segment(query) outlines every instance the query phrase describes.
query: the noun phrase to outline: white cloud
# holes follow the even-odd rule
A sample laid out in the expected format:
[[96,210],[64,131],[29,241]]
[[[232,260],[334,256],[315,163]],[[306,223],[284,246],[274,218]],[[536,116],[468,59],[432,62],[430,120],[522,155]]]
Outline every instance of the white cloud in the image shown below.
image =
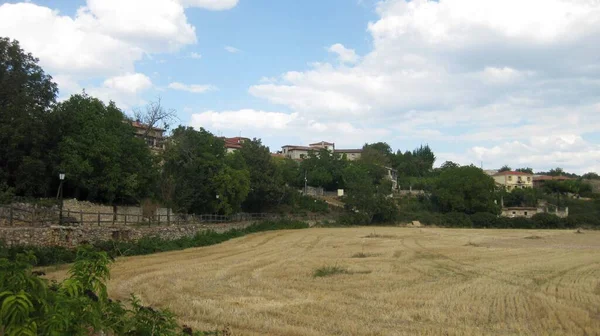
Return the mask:
[[214,86],[210,85],[198,85],[194,84],[190,85],[177,82],[173,82],[168,85],[168,88],[175,90],[185,91],[193,93],[204,93],[216,89]]
[[358,56],[354,50],[345,48],[342,44],[337,43],[329,47],[328,50],[329,52],[334,53],[338,55],[338,60],[342,63],[356,63],[358,60]]
[[106,79],[100,87],[91,87],[86,91],[91,95],[97,97],[105,101],[114,101],[120,108],[130,108],[130,107],[143,104],[145,102],[138,96],[143,92],[151,88],[152,86],[152,81],[146,75],[139,73],[131,73],[123,75],[117,76]]
[[179,0],[185,7],[198,7],[211,10],[226,10],[234,8],[238,4],[238,0]]
[[[398,139],[425,142],[436,141],[443,147],[442,152],[466,158],[475,156],[463,150],[480,142],[529,144],[527,139],[552,134],[568,134],[581,137],[600,130],[600,99],[597,94],[600,88],[600,2],[585,0],[443,0],[437,1],[415,0],[388,0],[377,3],[378,19],[367,26],[373,40],[373,49],[359,58],[354,51],[337,43],[328,49],[338,55],[339,64],[312,63],[308,69],[285,72],[275,80],[263,80],[248,89],[250,94],[297,113],[300,119],[313,120],[318,127],[342,120],[357,129],[383,129],[391,132],[395,136],[386,140],[394,144]],[[377,135],[358,132],[354,143],[374,141]],[[560,156],[546,156],[554,161]]]
[[237,48],[230,46],[225,46],[224,49],[229,52],[232,53],[239,53],[241,50]]
[[155,53],[164,53],[175,52],[185,45],[195,44],[197,40],[195,28],[189,23],[185,14],[184,7],[197,7],[214,10],[222,10],[232,8],[237,4],[237,0],[145,0],[142,7],[139,0],[86,0],[73,16],[62,15],[57,10],[27,2],[0,4],[0,35],[18,40],[24,49],[40,59],[40,65],[63,84],[59,88],[63,97],[81,86],[80,82],[122,76],[135,72],[135,63]]
[[514,168],[525,167],[531,167],[538,171],[550,169],[559,166],[569,172],[584,173],[590,171],[600,171],[600,145],[590,143],[580,136],[572,134],[562,134],[564,135],[541,136],[531,137],[525,141],[514,141],[506,142],[490,147],[477,146],[470,149],[462,160],[480,162],[484,162],[486,166],[496,168],[508,164]]
[[202,57],[203,56],[199,53],[195,52],[191,52],[189,55],[190,58],[195,59],[201,59]]

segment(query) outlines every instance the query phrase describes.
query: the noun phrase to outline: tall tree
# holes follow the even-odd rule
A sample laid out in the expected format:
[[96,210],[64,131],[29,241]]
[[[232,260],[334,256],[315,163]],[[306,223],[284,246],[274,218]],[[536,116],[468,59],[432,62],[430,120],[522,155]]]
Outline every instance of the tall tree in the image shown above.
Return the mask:
[[50,142],[56,146],[52,153],[52,173],[56,176],[59,172],[67,174],[66,186],[71,195],[79,198],[110,203],[138,203],[142,198],[151,197],[158,173],[155,158],[141,139],[135,138],[132,126],[126,122],[126,117],[112,102],[107,105],[95,98],[83,94],[76,95],[57,105],[48,118],[47,126],[54,131],[49,135]]
[[446,170],[441,173],[435,186],[432,192],[432,200],[442,212],[463,212],[467,213],[486,212],[497,213],[498,208],[494,201],[495,184],[494,180],[480,169],[473,166],[464,166],[453,169]]
[[50,191],[49,185],[52,178],[49,174],[46,155],[48,151],[46,136],[48,132],[46,128],[46,117],[55,101],[58,90],[56,85],[38,64],[38,59],[22,50],[18,41],[0,37],[0,144],[0,180],[20,195],[48,196]]
[[252,139],[254,140],[244,142],[239,152],[245,162],[250,175],[250,191],[243,205],[244,210],[254,212],[260,212],[277,205],[282,201],[286,191],[284,182],[271,155],[269,148],[263,145],[260,139]]
[[520,168],[516,169],[517,172],[521,172],[534,175],[533,169],[529,167],[526,168]]
[[506,165],[502,166],[499,170],[499,172],[512,171],[512,168],[510,166]]
[[246,197],[250,189],[250,177],[248,171],[237,166],[228,166],[232,161],[227,159],[223,140],[216,137],[204,129],[196,130],[190,127],[181,126],[174,130],[164,152],[163,173],[163,180],[169,178],[173,186],[173,205],[177,211],[185,211],[198,214],[211,213],[229,214],[240,210],[242,202]]
[[138,109],[134,109],[134,116],[136,120],[146,127],[144,137],[148,135],[152,128],[162,127],[164,129],[168,129],[171,122],[177,119],[176,112],[174,109],[168,109],[163,106],[161,97],[158,97],[156,101],[152,101],[145,106],[144,110]]

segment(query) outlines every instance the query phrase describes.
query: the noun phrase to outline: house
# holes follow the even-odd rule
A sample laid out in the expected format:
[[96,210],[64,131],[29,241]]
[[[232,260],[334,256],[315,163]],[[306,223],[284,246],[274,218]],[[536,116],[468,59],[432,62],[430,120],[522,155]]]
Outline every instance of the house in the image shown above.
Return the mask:
[[242,137],[237,137],[229,138],[221,137],[221,139],[223,139],[225,143],[225,147],[227,151],[227,153],[232,153],[239,149],[241,149],[244,142],[246,141],[250,141],[250,139]]
[[339,153],[342,157],[345,155],[347,159],[347,160],[352,161],[360,159],[360,158],[362,154],[362,149],[337,149],[336,148],[335,153]]
[[539,213],[543,213],[544,211],[543,209],[539,209],[536,207],[508,207],[506,208],[502,208],[502,211],[501,216],[504,217],[514,218],[515,217],[521,217],[530,218],[534,216],[535,214]]
[[155,152],[164,150],[165,146],[165,139],[164,134],[165,130],[160,128],[154,127],[148,127],[148,125],[143,124],[138,120],[134,121],[131,121],[131,125],[135,128],[135,136],[139,138],[143,139],[150,149]]
[[540,175],[537,175],[533,176],[533,186],[536,188],[542,188],[547,181],[561,181],[572,180],[572,178],[564,176],[556,176]]
[[496,173],[492,176],[498,186],[502,186],[506,188],[506,190],[511,191],[515,189],[533,188],[533,175],[528,173],[513,171],[505,171]]
[[340,154],[340,156],[345,155],[348,160],[352,161],[357,160],[361,157],[362,149],[336,149],[334,143],[329,142],[325,141],[309,144],[309,146],[287,145],[282,147],[282,154],[286,157],[297,160],[301,160],[306,157],[307,157],[310,151],[318,151],[322,149],[326,149],[333,153]]

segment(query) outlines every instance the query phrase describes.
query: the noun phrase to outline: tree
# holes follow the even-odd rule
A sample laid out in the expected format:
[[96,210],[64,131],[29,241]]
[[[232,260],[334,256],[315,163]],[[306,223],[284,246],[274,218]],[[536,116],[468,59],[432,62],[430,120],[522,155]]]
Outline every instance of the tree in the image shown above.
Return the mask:
[[480,169],[471,165],[443,171],[440,175],[432,191],[432,202],[443,212],[462,212],[470,214],[481,212],[485,212],[498,213],[498,207],[494,201],[495,181]]
[[389,181],[381,181],[380,185],[374,184],[368,176],[367,172],[359,167],[347,168],[346,169],[349,176],[353,174],[354,178],[349,183],[347,192],[344,197],[345,205],[353,224],[391,223],[398,218],[398,208],[393,199],[389,195],[391,188]]
[[582,176],[583,179],[594,180],[600,180],[600,175],[594,172],[588,172]]
[[159,96],[156,101],[152,101],[146,105],[143,111],[139,109],[134,109],[134,116],[136,120],[146,127],[144,137],[146,137],[151,130],[156,127],[161,123],[162,123],[161,127],[167,130],[173,120],[177,119],[176,112],[174,109],[167,109],[162,106],[162,100],[160,96]]
[[47,124],[53,131],[48,137],[55,148],[51,151],[52,163],[51,171],[53,176],[65,172],[67,177],[65,189],[68,195],[93,201],[112,203],[138,203],[141,199],[152,196],[158,175],[156,159],[142,140],[134,137],[134,128],[126,122],[126,116],[112,102],[106,105],[101,101],[85,94],[76,95],[57,105],[48,118]]
[[41,196],[48,196],[50,192],[50,182],[52,178],[48,170],[48,156],[46,118],[54,103],[58,91],[57,86],[38,64],[38,59],[22,50],[18,42],[7,38],[0,38],[0,144],[0,179],[18,195]]
[[502,166],[499,170],[499,172],[512,171],[512,168],[507,165]]
[[174,130],[163,154],[163,179],[170,178],[173,185],[173,205],[177,211],[181,211],[199,214],[214,213],[229,214],[240,210],[243,201],[250,191],[250,176],[246,169],[228,166],[232,161],[227,159],[223,140],[216,137],[209,132],[203,129],[197,131],[190,127],[181,126]]
[[263,145],[260,139],[255,139],[244,142],[239,152],[245,163],[249,172],[250,180],[250,191],[247,198],[243,204],[244,211],[260,212],[277,205],[281,202],[286,192],[285,183],[279,174],[276,164],[272,158],[269,148]]
[[300,164],[300,173],[303,177],[306,172],[308,183],[308,185],[322,187],[328,190],[335,190],[344,188],[342,173],[344,167],[350,163],[344,159],[338,154],[325,149],[322,149],[318,151],[310,151],[308,155]]
[[532,174],[533,176],[534,173],[532,168],[526,167],[528,168],[520,168],[516,169],[517,172],[521,172],[529,174]]
[[441,170],[445,170],[452,169],[460,167],[460,165],[452,161],[447,161],[443,163],[440,168]]

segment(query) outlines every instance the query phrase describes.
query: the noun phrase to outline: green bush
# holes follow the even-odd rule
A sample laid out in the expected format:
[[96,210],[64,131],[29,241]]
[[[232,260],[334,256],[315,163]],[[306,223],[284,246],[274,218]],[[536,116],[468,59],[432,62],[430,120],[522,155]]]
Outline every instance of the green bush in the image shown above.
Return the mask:
[[533,223],[533,228],[564,228],[564,221],[556,215],[545,213],[539,213],[534,215],[531,219]]
[[470,216],[474,228],[489,228],[496,227],[497,223],[497,216],[491,213],[485,212],[479,212]]
[[455,227],[461,227],[463,228],[468,227],[472,227],[473,223],[468,215],[464,213],[452,212],[451,212],[444,215],[444,226]]
[[173,314],[166,310],[160,310],[143,306],[139,300],[133,296],[126,305],[108,299],[106,282],[109,278],[109,269],[110,259],[106,253],[94,251],[90,246],[83,246],[76,253],[76,258],[68,273],[69,277],[61,283],[50,282],[33,272],[33,265],[37,262],[31,252],[26,254],[17,254],[13,262],[5,258],[0,259],[0,310],[1,334],[6,336],[29,335],[72,335],[81,336],[105,334],[116,335],[148,336],[153,335],[177,336],[184,335],[203,335],[201,333],[179,327]]

